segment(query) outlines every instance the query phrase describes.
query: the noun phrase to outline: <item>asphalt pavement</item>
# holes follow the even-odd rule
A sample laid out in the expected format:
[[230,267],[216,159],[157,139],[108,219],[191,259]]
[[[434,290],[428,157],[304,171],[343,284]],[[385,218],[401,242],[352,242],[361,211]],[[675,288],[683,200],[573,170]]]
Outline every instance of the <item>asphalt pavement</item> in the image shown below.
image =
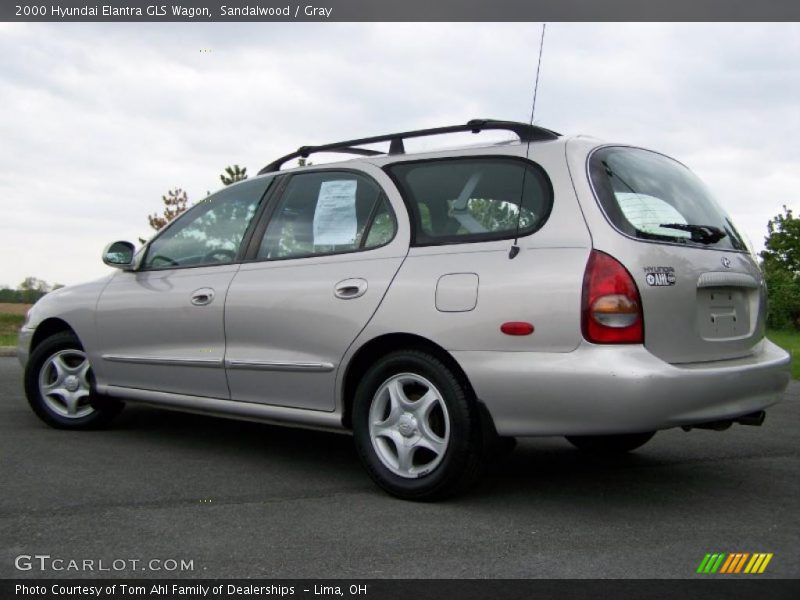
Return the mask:
[[[799,577],[800,567],[800,381],[792,383],[782,403],[769,410],[763,427],[734,426],[726,432],[673,430],[661,433],[631,456],[612,459],[585,456],[559,438],[521,440],[515,452],[492,468],[480,485],[465,496],[437,504],[416,504],[393,499],[376,488],[361,469],[349,436],[217,419],[129,405],[111,430],[93,432],[65,432],[48,428],[30,412],[21,390],[21,370],[15,358],[0,358],[0,577],[429,578],[690,578],[707,552],[767,552],[775,554],[763,577]],[[71,569],[90,559],[96,571]],[[190,561],[192,570],[164,570]],[[17,558],[47,554],[50,559]],[[111,571],[96,572],[101,563]]]

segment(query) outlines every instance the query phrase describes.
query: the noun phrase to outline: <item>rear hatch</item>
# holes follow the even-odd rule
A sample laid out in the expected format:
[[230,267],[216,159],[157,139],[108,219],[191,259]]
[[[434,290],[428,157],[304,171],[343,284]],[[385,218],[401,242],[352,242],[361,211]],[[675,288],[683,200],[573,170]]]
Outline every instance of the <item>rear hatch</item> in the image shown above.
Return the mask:
[[645,346],[654,354],[671,363],[705,362],[747,356],[763,337],[766,299],[762,276],[745,243],[726,213],[713,199],[701,181],[683,165],[661,154],[637,148],[610,146],[593,151],[589,160],[590,182],[606,219],[615,230],[612,235],[599,236],[600,249],[612,255],[629,270],[639,289],[643,308]]

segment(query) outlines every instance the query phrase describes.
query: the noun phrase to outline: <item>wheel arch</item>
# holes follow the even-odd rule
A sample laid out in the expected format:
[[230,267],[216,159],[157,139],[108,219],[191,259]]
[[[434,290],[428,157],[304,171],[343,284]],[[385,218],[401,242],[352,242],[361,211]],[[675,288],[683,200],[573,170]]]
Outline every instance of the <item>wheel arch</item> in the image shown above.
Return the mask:
[[63,332],[68,332],[78,337],[74,328],[68,323],[60,318],[52,317],[44,320],[37,326],[32,337],[30,347],[30,353],[43,341],[53,335]]
[[456,359],[444,348],[435,342],[420,335],[396,332],[382,335],[369,340],[358,349],[348,362],[342,384],[342,424],[348,429],[352,429],[352,408],[356,388],[362,376],[377,359],[391,352],[399,350],[420,350],[428,352],[443,362],[466,386],[472,398],[476,400],[482,414],[493,428],[493,422],[485,406],[477,397],[466,373]]

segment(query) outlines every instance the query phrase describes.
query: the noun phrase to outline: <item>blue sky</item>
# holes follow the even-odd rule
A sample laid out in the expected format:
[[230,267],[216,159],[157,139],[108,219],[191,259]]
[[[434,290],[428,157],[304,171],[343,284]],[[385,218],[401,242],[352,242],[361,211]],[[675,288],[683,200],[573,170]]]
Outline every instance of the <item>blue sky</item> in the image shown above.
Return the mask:
[[[183,187],[194,201],[220,187],[218,175],[227,164],[238,163],[253,173],[272,159],[302,145],[421,127],[460,123],[476,116],[528,120],[541,24],[306,24],[302,23],[202,24],[4,24],[0,24],[0,165],[0,283],[15,286],[28,275],[69,285],[108,273],[98,257],[106,242],[150,236],[146,215],[160,209],[160,197],[168,188]],[[757,248],[762,247],[767,221],[786,204],[800,211],[800,109],[800,24],[567,24],[551,23],[547,28],[535,122],[567,134],[581,134],[653,148],[678,158],[699,174]]]

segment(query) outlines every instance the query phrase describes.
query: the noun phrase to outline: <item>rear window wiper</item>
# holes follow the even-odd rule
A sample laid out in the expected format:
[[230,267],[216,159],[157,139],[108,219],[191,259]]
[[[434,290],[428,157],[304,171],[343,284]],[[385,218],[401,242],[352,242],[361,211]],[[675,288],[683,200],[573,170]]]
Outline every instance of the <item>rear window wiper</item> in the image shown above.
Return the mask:
[[665,224],[660,224],[658,227],[674,229],[690,232],[692,241],[704,244],[714,244],[718,242],[722,239],[727,236],[726,232],[717,227],[709,225],[688,224],[674,223],[669,223]]

